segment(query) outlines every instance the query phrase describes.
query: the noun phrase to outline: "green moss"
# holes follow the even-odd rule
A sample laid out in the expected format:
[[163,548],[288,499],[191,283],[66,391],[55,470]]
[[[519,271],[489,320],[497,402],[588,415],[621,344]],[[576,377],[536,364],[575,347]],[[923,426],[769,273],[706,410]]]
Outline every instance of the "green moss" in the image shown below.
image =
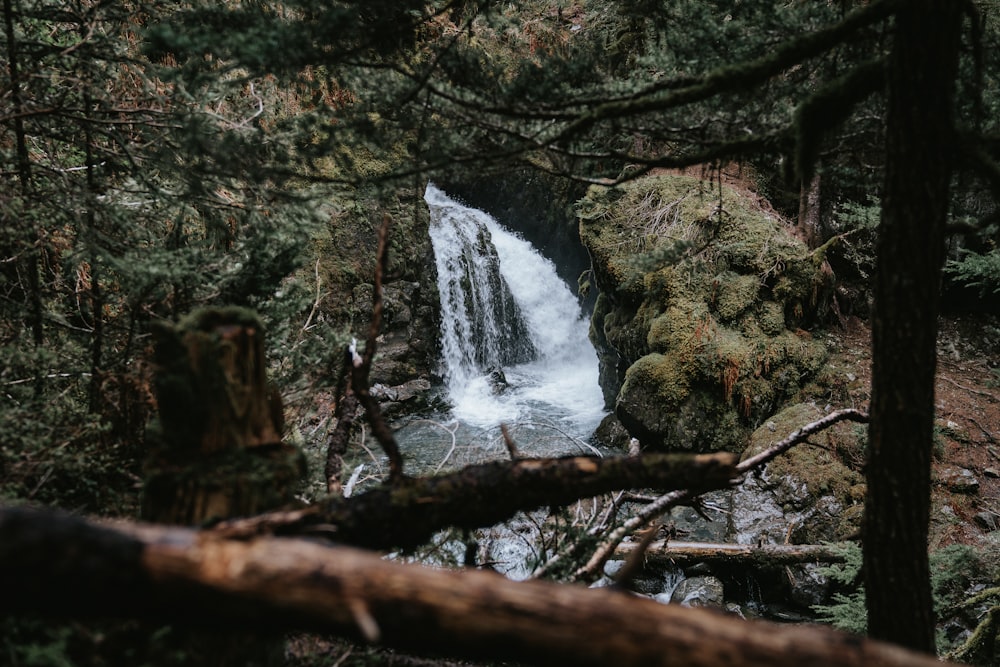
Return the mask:
[[627,372],[623,393],[638,391],[648,395],[665,411],[678,408],[688,396],[689,382],[687,371],[671,356],[655,353],[646,355],[630,366]]
[[[704,420],[692,418],[695,399],[686,389],[696,386],[705,403],[697,410],[737,416],[745,425],[765,418],[796,392],[802,381],[817,371],[826,356],[825,346],[788,330],[786,322],[798,323],[809,315],[824,277],[805,245],[791,233],[791,226],[760,206],[754,195],[728,187],[714,188],[692,176],[660,175],[638,179],[614,188],[593,186],[578,204],[581,236],[593,259],[596,283],[616,306],[600,315],[605,342],[618,357],[634,364],[619,395],[637,423],[656,422],[654,430],[663,437],[682,420],[689,427],[712,429]],[[635,394],[639,385],[651,395],[640,400]]]
[[784,308],[780,302],[770,300],[766,300],[759,303],[756,309],[755,315],[755,319],[759,326],[762,333],[771,336],[779,335],[784,329],[785,325]]
[[[856,531],[859,525],[864,494],[864,478],[840,455],[843,451],[856,449],[859,445],[857,439],[864,436],[850,423],[841,423],[811,437],[810,441],[814,446],[800,445],[768,464],[769,474],[774,478],[788,477],[798,483],[804,483],[811,496],[829,495],[834,499],[841,510],[837,516],[817,517],[813,526],[800,526],[795,538],[804,543],[815,543],[832,535],[841,540]],[[743,457],[749,457],[769,447],[777,440],[822,416],[821,411],[812,404],[799,403],[784,409],[771,417],[766,424],[754,433]]]
[[760,280],[756,274],[749,274],[739,275],[728,271],[718,275],[713,281],[714,297],[714,305],[722,321],[731,321],[750,308],[757,302],[760,289]]

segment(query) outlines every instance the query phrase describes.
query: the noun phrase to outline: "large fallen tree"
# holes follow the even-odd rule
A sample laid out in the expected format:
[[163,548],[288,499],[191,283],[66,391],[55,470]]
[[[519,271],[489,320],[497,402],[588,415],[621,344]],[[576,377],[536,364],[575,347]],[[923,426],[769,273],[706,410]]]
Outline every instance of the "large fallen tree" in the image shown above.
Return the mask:
[[128,523],[102,524],[50,511],[0,508],[0,613],[37,612],[79,616],[119,616],[276,633],[293,629],[329,632],[390,647],[470,658],[510,659],[535,664],[649,666],[664,665],[755,667],[797,666],[940,667],[938,659],[819,626],[787,626],[743,620],[713,611],[662,604],[622,591],[536,581],[515,583],[494,573],[474,570],[450,571],[384,560],[373,554],[348,547],[328,547],[306,540],[267,537],[244,541],[223,538],[215,532]]

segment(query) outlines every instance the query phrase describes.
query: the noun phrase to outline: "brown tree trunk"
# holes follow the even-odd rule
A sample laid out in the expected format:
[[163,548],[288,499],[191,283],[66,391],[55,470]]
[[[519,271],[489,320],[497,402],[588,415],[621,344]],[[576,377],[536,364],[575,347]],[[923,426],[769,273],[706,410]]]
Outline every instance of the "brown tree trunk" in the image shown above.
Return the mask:
[[803,182],[800,190],[799,209],[797,229],[798,234],[811,250],[816,248],[822,243],[821,214],[821,178],[818,169],[807,182]]
[[328,632],[390,647],[473,659],[512,660],[536,665],[738,667],[943,667],[935,658],[818,626],[782,625],[740,619],[714,611],[661,604],[620,591],[545,582],[513,582],[495,573],[471,570],[452,571],[390,561],[347,547],[330,548],[302,540],[263,538],[244,543],[186,529],[120,524],[104,527],[52,512],[0,508],[0,612],[31,610],[60,614],[136,616],[273,633],[294,629]]
[[[734,564],[748,567],[767,568],[799,563],[834,562],[843,562],[845,558],[843,553],[833,545],[737,544],[690,542],[672,540],[653,541],[645,549],[643,556],[646,562],[662,563],[667,562],[683,567],[698,563],[721,564]],[[614,552],[614,558],[627,559],[640,548],[640,542],[627,542],[619,545]]]
[[952,113],[961,20],[961,3],[944,0],[909,0],[897,13],[888,73],[887,149],[886,176],[878,243],[873,328],[873,372],[866,508],[864,523],[864,578],[871,636],[932,654],[936,648],[927,551],[934,400],[935,353],[944,234],[955,140]]
[[253,313],[237,308],[199,310],[172,327],[164,327],[158,333],[155,382],[162,442],[149,459],[143,501],[144,520],[185,525],[200,525],[206,521],[259,513],[282,505],[291,499],[293,489],[304,472],[304,458],[296,448],[281,444],[282,418],[280,400],[266,380],[262,327]]

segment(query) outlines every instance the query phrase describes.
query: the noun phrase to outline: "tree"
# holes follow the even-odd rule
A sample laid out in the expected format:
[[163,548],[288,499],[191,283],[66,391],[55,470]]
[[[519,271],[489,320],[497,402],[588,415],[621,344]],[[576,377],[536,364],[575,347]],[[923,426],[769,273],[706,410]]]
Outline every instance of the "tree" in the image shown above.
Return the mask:
[[949,189],[958,145],[953,104],[961,34],[961,9],[955,2],[906,2],[897,13],[894,40],[888,66],[886,173],[878,245],[873,332],[873,381],[864,537],[864,571],[870,635],[931,653],[936,645],[928,563],[927,535],[930,512],[930,466],[932,457],[937,325]]
[[[278,194],[279,177],[264,178],[265,164],[275,173],[275,155],[246,148],[264,143],[264,123],[281,112],[260,107],[254,84],[219,72],[214,82],[195,85],[167,77],[168,62],[150,62],[138,51],[140,24],[172,10],[168,4],[65,2],[9,0],[3,4],[2,48],[9,66],[2,72],[5,105],[0,115],[0,177],[7,185],[0,196],[0,231],[3,259],[0,263],[0,382],[4,440],[5,494],[96,509],[120,502],[125,511],[145,449],[146,427],[153,403],[149,382],[148,345],[151,323],[208,303],[237,303],[274,311],[276,287],[296,266],[315,214],[301,199]],[[304,308],[303,294],[288,284],[280,308]]]

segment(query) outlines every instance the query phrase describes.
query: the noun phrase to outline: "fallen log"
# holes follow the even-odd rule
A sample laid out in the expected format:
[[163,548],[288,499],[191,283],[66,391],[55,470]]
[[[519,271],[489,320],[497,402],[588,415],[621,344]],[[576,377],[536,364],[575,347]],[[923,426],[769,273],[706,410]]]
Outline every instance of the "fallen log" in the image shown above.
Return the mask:
[[311,506],[222,522],[214,528],[221,537],[246,538],[264,534],[322,536],[337,542],[373,549],[410,549],[425,543],[437,532],[448,527],[471,529],[490,526],[512,517],[516,512],[569,504],[577,500],[625,488],[694,489],[702,491],[728,487],[736,474],[736,456],[728,453],[709,454],[649,454],[631,457],[580,456],[493,462],[470,466],[449,474],[420,478],[403,478],[349,498],[333,496]]
[[[659,540],[649,544],[644,553],[645,561],[657,563],[668,562],[683,567],[699,563],[727,565],[738,565],[757,568],[774,567],[802,563],[826,563],[843,562],[845,557],[842,551],[835,545],[736,544],[691,542],[671,540]],[[621,560],[630,558],[641,546],[640,542],[625,542],[618,545],[612,558]]]
[[106,615],[149,618],[209,627],[236,627],[274,633],[294,629],[327,632],[396,648],[472,659],[513,660],[534,664],[715,667],[777,667],[807,664],[811,667],[942,667],[937,658],[818,626],[784,626],[761,621],[746,621],[714,611],[661,604],[620,591],[537,581],[513,582],[489,571],[450,571],[388,561],[364,551],[284,538],[260,538],[249,541],[226,540],[209,531],[131,524],[102,525],[54,512],[13,508],[0,511],[0,613],[33,611],[76,616]]

